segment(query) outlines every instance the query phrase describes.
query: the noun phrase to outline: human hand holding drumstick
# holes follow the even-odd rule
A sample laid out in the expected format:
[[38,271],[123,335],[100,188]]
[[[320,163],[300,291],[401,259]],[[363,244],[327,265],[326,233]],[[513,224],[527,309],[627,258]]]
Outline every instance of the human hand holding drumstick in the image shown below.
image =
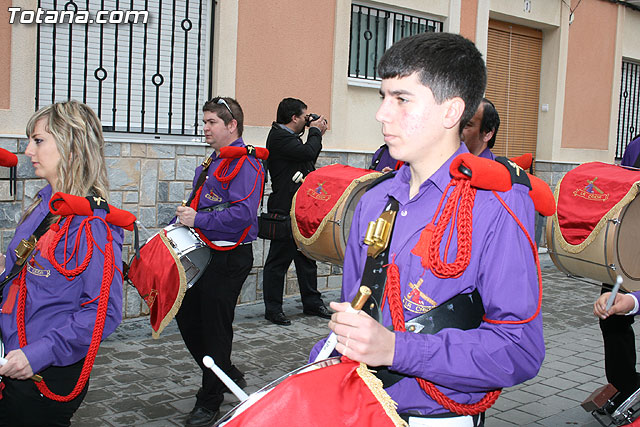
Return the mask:
[[605,292],[595,301],[593,311],[595,316],[603,320],[611,315],[628,313],[635,308],[635,298],[628,294],[621,294],[617,292],[622,281],[621,277],[618,275],[618,279],[613,289],[613,292]]
[[183,204],[177,208],[175,214],[179,223],[185,225],[189,227],[194,227],[195,221],[196,212],[193,208],[186,206],[186,201],[183,201]]
[[354,361],[365,363],[370,366],[391,366],[393,362],[395,343],[395,334],[364,312],[360,311],[353,313],[348,310],[351,306],[348,302],[341,303],[331,302],[330,307],[335,311],[328,326],[338,337],[337,351]]

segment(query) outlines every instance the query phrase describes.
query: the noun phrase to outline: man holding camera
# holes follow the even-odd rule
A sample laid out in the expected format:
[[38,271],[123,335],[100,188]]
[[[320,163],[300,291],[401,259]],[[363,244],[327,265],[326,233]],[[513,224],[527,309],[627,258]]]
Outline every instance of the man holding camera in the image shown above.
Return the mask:
[[[315,162],[322,148],[322,138],[327,128],[327,122],[323,116],[307,114],[307,105],[299,99],[285,98],[280,103],[277,110],[277,120],[273,123],[267,139],[266,146],[270,154],[267,163],[267,169],[272,181],[272,191],[267,204],[269,213],[289,214],[293,197],[302,182],[293,175],[305,176],[315,169]],[[265,305],[265,318],[275,324],[287,326],[292,323],[285,315],[282,308],[285,277],[290,264],[294,261],[302,300],[304,313],[329,319],[331,315],[325,306],[317,289],[317,269],[316,262],[305,257],[297,248],[291,235],[282,240],[272,240],[263,273],[263,294]],[[305,144],[301,139],[305,126],[309,126],[308,136]]]

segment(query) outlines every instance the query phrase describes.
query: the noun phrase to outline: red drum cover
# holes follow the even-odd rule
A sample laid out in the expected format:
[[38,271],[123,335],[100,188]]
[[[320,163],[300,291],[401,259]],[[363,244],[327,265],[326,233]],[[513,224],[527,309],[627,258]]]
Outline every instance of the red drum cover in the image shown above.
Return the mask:
[[562,237],[568,245],[583,247],[589,244],[608,220],[618,215],[621,209],[636,197],[638,190],[636,183],[640,183],[640,171],[632,170],[615,165],[598,162],[591,162],[583,164],[568,172],[558,184],[556,189],[557,209],[557,221]]
[[163,329],[168,325],[178,311],[187,288],[185,271],[183,266],[169,242],[163,230],[140,248],[140,257],[133,257],[128,273],[128,277],[135,287],[142,298],[148,305],[150,312],[150,320],[153,338],[158,338]]
[[337,164],[323,167],[309,174],[295,195],[292,212],[295,212],[295,218],[298,231],[305,238],[311,238],[317,231],[321,230],[329,215],[349,193],[351,187],[357,185],[356,179],[367,180],[369,175],[380,176],[379,172]]
[[357,426],[380,427],[407,426],[395,410],[396,405],[383,389],[381,381],[362,364],[343,358],[342,363],[290,376],[247,409],[223,425],[227,427],[238,426]]

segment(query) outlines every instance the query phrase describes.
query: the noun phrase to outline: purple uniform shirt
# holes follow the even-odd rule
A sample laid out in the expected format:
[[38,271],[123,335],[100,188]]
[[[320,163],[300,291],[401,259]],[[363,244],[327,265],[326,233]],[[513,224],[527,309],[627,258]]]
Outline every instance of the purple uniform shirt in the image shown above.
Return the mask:
[[489,148],[487,148],[481,153],[480,153],[478,157],[486,158],[488,159],[495,160],[495,156]]
[[[418,316],[431,306],[438,305],[461,293],[468,293],[477,288],[481,295],[487,317],[497,320],[524,320],[535,314],[539,297],[536,267],[532,250],[522,230],[490,191],[477,190],[473,211],[473,228],[471,262],[462,275],[455,279],[438,279],[429,270],[425,271],[418,256],[411,254],[425,225],[430,221],[445,188],[450,181],[449,166],[455,156],[468,150],[462,143],[457,152],[419,188],[419,194],[409,200],[410,167],[402,167],[393,178],[383,181],[364,195],[356,208],[346,250],[343,274],[342,301],[350,301],[358,289],[365,264],[367,247],[363,242],[368,223],[377,219],[391,195],[399,202],[399,210],[393,232],[390,256],[399,267],[405,322]],[[541,315],[524,325],[492,324],[483,322],[479,328],[466,331],[448,328],[433,335],[396,332],[394,360],[390,370],[432,381],[449,397],[460,403],[475,403],[489,390],[514,385],[536,376],[544,357],[544,345]],[[397,404],[400,413],[416,410],[425,415],[447,411],[423,392],[414,378],[407,378],[385,389]],[[534,208],[526,187],[516,184],[510,191],[499,194],[524,224],[530,236],[534,235]],[[449,249],[448,263],[455,259],[457,243],[454,236]],[[383,311],[383,324],[388,327],[392,324],[387,303]],[[418,287],[420,292],[411,292]]]
[[[96,313],[104,268],[104,257],[96,245],[104,252],[107,240],[107,229],[102,221],[95,219],[89,222],[95,243],[91,260],[85,271],[71,280],[60,274],[37,248],[34,253],[33,264],[28,266],[26,276],[27,294],[25,311],[26,336],[28,345],[22,348],[35,374],[50,366],[66,366],[74,363],[86,356],[90,344],[96,318]],[[113,332],[120,323],[122,316],[122,255],[123,230],[110,224],[113,238],[114,267],[103,339]],[[6,254],[6,269],[0,280],[4,280],[5,276],[11,271],[16,259],[14,251],[19,242],[33,233],[47,213],[52,189],[49,185],[39,192],[42,201],[22,224],[18,226]],[[79,248],[74,252],[75,240],[80,224],[87,216],[74,216],[69,231],[69,241],[65,252],[64,237],[55,249],[56,260],[60,263],[66,258],[72,257],[66,268],[72,269],[83,262],[87,249],[85,233],[81,236]],[[16,318],[17,300],[10,313],[0,313],[0,325],[6,353],[19,347]],[[107,213],[99,208],[94,214],[103,218]],[[5,302],[11,285],[7,284],[3,293]]]
[[[214,173],[224,159],[218,157],[214,151],[198,205],[198,211],[195,218],[195,227],[200,228],[204,235],[211,241],[220,241],[237,242],[241,237],[244,230],[249,226],[252,226],[242,243],[257,240],[257,215],[263,183],[264,175],[261,162],[252,156],[247,157],[237,175],[229,183],[222,183],[215,178]],[[201,211],[204,209],[224,203],[231,203],[228,207],[219,211]],[[240,159],[233,159],[227,171],[221,175],[225,176],[231,173]],[[199,166],[196,170],[193,184],[194,188],[203,166]],[[229,145],[245,147],[244,141],[240,138]]]
[[633,166],[636,160],[640,154],[640,137],[629,143],[625,150],[621,163],[622,166]]
[[397,161],[390,156],[388,147],[385,145],[383,145],[375,152],[372,158],[371,166],[374,166],[375,161],[379,158],[379,161],[373,170],[382,171],[383,168],[388,167],[395,171]]

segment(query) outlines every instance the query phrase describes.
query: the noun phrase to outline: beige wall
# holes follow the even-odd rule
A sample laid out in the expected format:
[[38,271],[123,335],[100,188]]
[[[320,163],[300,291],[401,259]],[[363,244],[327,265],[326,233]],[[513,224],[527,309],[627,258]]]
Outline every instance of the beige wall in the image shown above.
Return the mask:
[[612,105],[612,91],[614,68],[618,66],[615,62],[615,46],[617,23],[617,6],[606,2],[585,2],[576,10],[574,19],[569,28],[569,42],[567,64],[567,79],[565,89],[565,100],[562,148],[578,148],[608,150],[609,142],[609,121]]
[[[11,55],[10,72],[8,76],[10,83],[10,92],[9,97],[10,109],[4,110],[0,109],[0,135],[23,135],[26,123],[34,111],[35,101],[35,78],[36,26],[32,25],[17,24],[10,25],[11,37]],[[36,0],[13,0],[12,5],[24,9],[34,9],[38,6]]]
[[239,3],[239,15],[237,43],[236,96],[243,106],[247,126],[268,126],[275,118],[278,102],[285,97],[301,98],[308,106],[310,111],[326,115],[331,124],[331,97],[335,0],[324,0],[320,2],[309,0],[282,0],[270,2],[267,8],[262,0],[244,0]]
[[10,83],[11,71],[11,24],[9,24],[9,19],[10,15],[8,9],[11,5],[11,0],[0,0],[0,109],[10,109],[10,91],[11,87]]
[[460,34],[465,37],[472,41],[475,41],[476,35],[476,24],[478,9],[478,0],[462,0],[461,6],[460,19]]
[[621,7],[622,21],[621,53],[623,57],[640,61],[640,12],[631,10],[631,9],[625,7]]

